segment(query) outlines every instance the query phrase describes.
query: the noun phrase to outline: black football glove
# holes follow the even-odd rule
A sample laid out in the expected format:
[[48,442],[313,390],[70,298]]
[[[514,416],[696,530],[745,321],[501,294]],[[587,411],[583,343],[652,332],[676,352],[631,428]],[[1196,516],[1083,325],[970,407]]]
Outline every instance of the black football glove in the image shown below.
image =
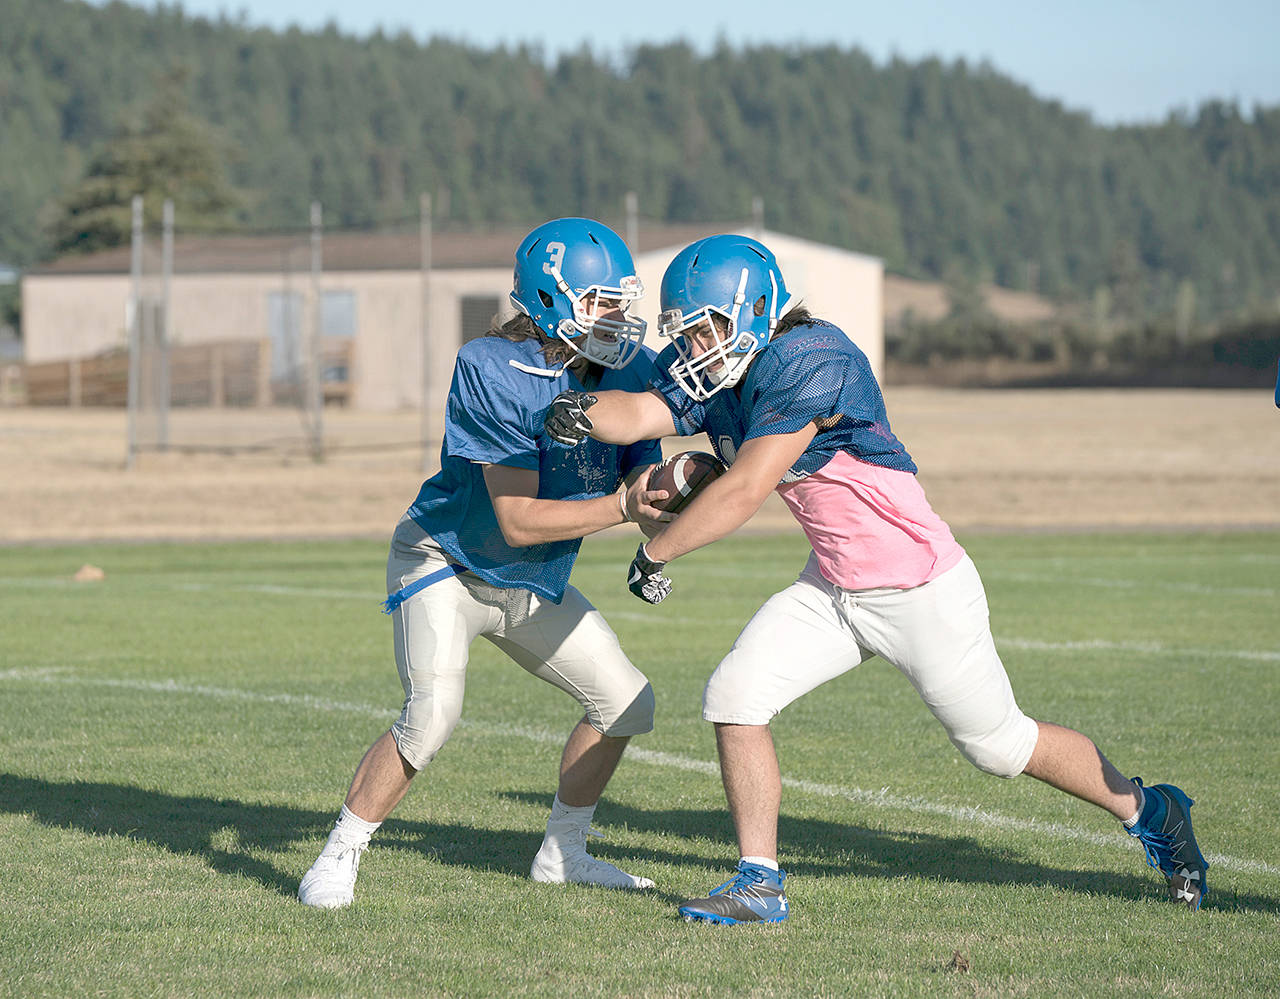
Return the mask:
[[633,594],[651,604],[659,604],[671,591],[673,582],[662,574],[666,563],[653,561],[648,557],[645,545],[641,544],[630,567],[628,578],[628,587]]
[[572,447],[577,445],[587,438],[593,427],[593,422],[584,412],[599,400],[593,395],[568,389],[553,399],[544,422],[545,433],[558,443]]

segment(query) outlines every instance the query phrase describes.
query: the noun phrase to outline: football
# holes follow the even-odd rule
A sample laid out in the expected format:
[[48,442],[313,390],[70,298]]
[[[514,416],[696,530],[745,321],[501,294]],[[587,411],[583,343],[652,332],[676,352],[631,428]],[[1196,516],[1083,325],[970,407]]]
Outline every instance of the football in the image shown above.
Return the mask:
[[649,481],[649,489],[666,491],[670,497],[666,500],[659,500],[654,505],[671,513],[678,513],[685,508],[700,491],[726,471],[727,467],[715,454],[699,451],[688,451],[672,455],[653,468]]

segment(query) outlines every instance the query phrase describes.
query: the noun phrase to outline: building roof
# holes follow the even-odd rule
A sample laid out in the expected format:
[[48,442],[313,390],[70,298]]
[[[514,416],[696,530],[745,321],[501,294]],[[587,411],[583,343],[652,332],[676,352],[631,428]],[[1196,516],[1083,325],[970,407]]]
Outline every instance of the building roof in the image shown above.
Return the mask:
[[[291,234],[194,236],[175,240],[174,273],[300,273],[310,269],[309,232]],[[420,268],[420,246],[418,232],[355,232],[347,230],[324,233],[322,241],[323,268],[326,272],[411,271]],[[514,249],[529,230],[524,227],[486,228],[448,228],[433,232],[432,259],[433,269],[511,268]],[[911,314],[919,319],[937,320],[951,309],[944,285],[886,274],[884,289],[885,316],[892,324]],[[752,232],[747,222],[658,224],[641,221],[631,248],[636,256],[682,247],[698,238],[720,232]],[[91,254],[69,255],[25,271],[28,276],[54,275],[128,274],[132,263],[129,245]],[[988,305],[999,317],[1015,321],[1038,321],[1056,313],[1053,304],[1037,295],[993,287],[985,287]],[[160,268],[158,237],[148,241],[145,269],[153,276]],[[762,238],[806,242],[784,234],[765,232]],[[835,247],[824,247],[832,251],[871,260],[876,258]],[[625,234],[625,223],[607,220],[620,234]]]
[[[253,273],[310,270],[310,236],[306,231],[289,234],[193,236],[175,238],[173,268],[175,273]],[[322,234],[321,251],[324,272],[349,271],[418,270],[421,264],[421,246],[418,232],[367,232],[335,231]],[[433,269],[510,268],[514,250],[529,230],[522,228],[447,230],[433,232],[431,249]],[[28,270],[27,275],[116,274],[131,272],[131,249],[128,245],[89,254],[71,254]],[[733,230],[712,223],[662,225],[641,223],[632,249],[637,255],[669,246],[681,246],[708,234]],[[149,238],[146,244],[144,268],[149,274],[159,270],[159,238]],[[625,227],[614,227],[624,235]]]

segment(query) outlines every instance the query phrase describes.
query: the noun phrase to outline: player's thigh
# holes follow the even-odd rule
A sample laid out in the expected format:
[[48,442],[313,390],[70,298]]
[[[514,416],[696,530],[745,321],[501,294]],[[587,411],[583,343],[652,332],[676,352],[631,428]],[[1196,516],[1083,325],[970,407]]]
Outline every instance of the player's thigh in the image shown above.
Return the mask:
[[527,609],[509,614],[506,626],[498,633],[485,635],[523,668],[574,697],[583,708],[591,725],[605,734],[617,736],[638,735],[653,729],[653,691],[645,675],[629,660],[603,616],[572,586],[558,605],[529,593]]
[[[495,610],[477,599],[459,577],[449,574],[406,600],[391,614],[395,659],[405,696],[400,716],[391,727],[402,756],[418,770],[427,765],[448,738],[460,717],[470,643],[497,619]],[[396,544],[394,539],[388,562],[388,588],[391,593],[449,565],[441,552],[429,544]]]
[[904,674],[946,730],[951,740],[976,766],[1008,777],[1020,772],[1033,750],[1038,731],[1034,721],[1022,714],[990,631],[987,601],[977,570],[968,558],[927,585],[887,596],[862,599],[854,620],[875,650]]
[[749,621],[710,678],[704,693],[703,717],[717,723],[760,725],[768,723],[784,706],[861,663],[873,653],[860,647],[833,599],[833,589],[807,570],[798,581],[769,599]]

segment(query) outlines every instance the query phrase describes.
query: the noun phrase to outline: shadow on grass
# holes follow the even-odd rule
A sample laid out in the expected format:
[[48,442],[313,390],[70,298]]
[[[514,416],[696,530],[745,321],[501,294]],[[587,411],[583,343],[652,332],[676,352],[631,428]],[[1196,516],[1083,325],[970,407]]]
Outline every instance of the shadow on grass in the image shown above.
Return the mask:
[[[1164,878],[1151,870],[1149,876],[1055,868],[992,850],[973,838],[904,831],[885,831],[809,818],[790,818],[784,814],[779,819],[779,842],[785,854],[805,858],[793,864],[784,863],[790,874],[805,876],[851,876],[895,879],[909,875],[940,881],[980,884],[1016,883],[1051,886],[1070,891],[1129,899],[1164,897]],[[643,811],[613,802],[603,799],[596,824],[622,826],[634,831],[703,838],[726,843],[724,862],[708,870],[708,889],[730,877],[737,855],[730,817],[725,809]],[[1215,886],[1210,868],[1210,892],[1203,909],[1280,913],[1280,897],[1226,890]],[[649,854],[645,856],[661,862],[682,865],[704,863],[685,854]],[[511,790],[501,796],[530,804],[545,804],[544,796]],[[593,844],[592,853],[603,853]],[[1134,842],[1139,857],[1142,849]]]
[[[119,836],[158,846],[175,854],[199,857],[220,873],[245,876],[282,895],[293,896],[302,871],[263,856],[286,853],[308,843],[317,848],[331,828],[335,813],[206,797],[173,795],[160,791],[107,783],[64,781],[0,774],[0,812],[29,815],[43,825],[99,836]],[[1133,899],[1148,898],[1161,890],[1153,872],[1150,879],[1099,871],[1069,871],[1017,859],[985,848],[972,838],[870,830],[847,824],[782,817],[779,832],[788,852],[807,858],[792,868],[793,874],[896,878],[908,874],[949,882],[1047,884],[1068,890]],[[524,878],[542,836],[542,826],[517,830],[391,819],[380,830],[375,843],[419,851],[439,863]],[[707,838],[724,844],[725,862],[707,869],[708,885],[727,873],[734,852],[730,820],[725,809],[641,811],[605,799],[598,814],[599,824],[668,835]],[[707,862],[688,853],[625,851],[604,841],[593,841],[592,854],[635,869],[648,862],[701,867]],[[1217,891],[1204,905],[1222,911],[1280,912],[1280,898],[1254,894]],[[551,804],[546,792],[508,791],[499,796],[543,809]]]
[[[244,875],[283,895],[295,895],[302,872],[263,855],[287,853],[301,844],[312,844],[317,853],[332,827],[337,809],[322,812],[218,798],[178,795],[125,785],[72,781],[62,782],[0,773],[0,812],[29,815],[43,825],[101,836],[118,836],[154,845],[176,854],[201,858],[219,873]],[[415,849],[443,863],[524,876],[542,838],[542,826],[525,830],[507,830],[392,819],[383,824],[375,843]],[[547,796],[529,795],[543,802]],[[304,865],[313,859],[310,849]]]

